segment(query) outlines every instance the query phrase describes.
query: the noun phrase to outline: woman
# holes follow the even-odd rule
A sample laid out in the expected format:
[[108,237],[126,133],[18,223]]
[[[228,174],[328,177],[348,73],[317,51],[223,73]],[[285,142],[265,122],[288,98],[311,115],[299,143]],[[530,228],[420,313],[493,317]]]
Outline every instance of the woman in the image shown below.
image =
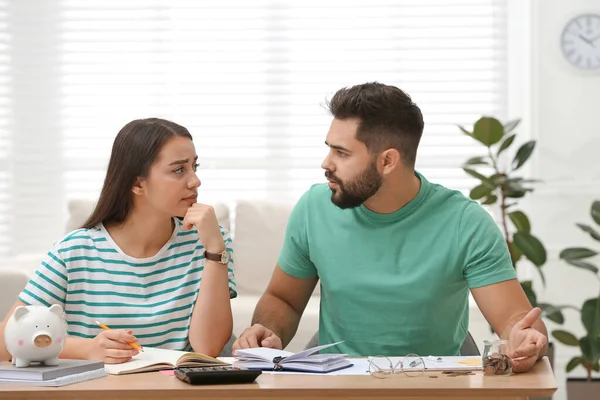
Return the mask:
[[[197,190],[201,183],[196,175],[197,157],[190,133],[186,128],[166,120],[152,118],[133,121],[124,126],[115,139],[106,177],[97,206],[82,228],[71,233],[56,243],[23,291],[0,327],[0,361],[10,358],[4,343],[4,327],[17,306],[59,304],[65,309],[68,332],[61,358],[102,360],[107,363],[124,363],[139,352],[124,342],[133,342],[143,346],[195,351],[214,356],[218,356],[232,334],[232,317],[230,298],[236,296],[231,255],[231,240],[227,232],[220,228],[213,207],[197,203]],[[109,326],[113,330],[102,330],[95,321]]]

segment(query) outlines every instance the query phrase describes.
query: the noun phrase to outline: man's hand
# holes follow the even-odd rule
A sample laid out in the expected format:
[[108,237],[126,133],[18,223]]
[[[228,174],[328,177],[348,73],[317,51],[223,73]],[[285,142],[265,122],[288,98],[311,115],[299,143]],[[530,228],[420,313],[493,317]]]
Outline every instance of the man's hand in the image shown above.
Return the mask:
[[515,324],[511,330],[509,337],[511,352],[508,356],[512,359],[513,365],[513,372],[526,372],[530,370],[539,358],[541,349],[547,344],[547,337],[542,333],[535,329],[533,325],[538,319],[542,313],[541,309],[536,307],[529,312],[526,316]]
[[270,330],[259,324],[254,324],[252,327],[245,329],[232,346],[233,351],[240,349],[261,347],[265,347],[277,349],[282,349],[282,344],[281,339]]

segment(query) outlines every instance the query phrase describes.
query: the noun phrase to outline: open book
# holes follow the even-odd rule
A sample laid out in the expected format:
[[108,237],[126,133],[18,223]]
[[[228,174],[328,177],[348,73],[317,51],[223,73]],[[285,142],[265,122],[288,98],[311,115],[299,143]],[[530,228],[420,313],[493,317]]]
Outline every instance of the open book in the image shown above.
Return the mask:
[[287,351],[268,348],[255,348],[236,350],[234,353],[235,360],[233,365],[250,369],[272,370],[279,371],[313,372],[326,373],[350,367],[353,365],[346,356],[346,354],[314,354],[321,350],[341,343],[340,342],[311,348],[298,353],[292,353]]
[[109,374],[120,375],[144,372],[174,369],[180,367],[197,367],[231,365],[227,363],[200,353],[187,352],[155,348],[144,347],[144,351],[140,353],[127,362],[120,364],[105,364],[105,369]]

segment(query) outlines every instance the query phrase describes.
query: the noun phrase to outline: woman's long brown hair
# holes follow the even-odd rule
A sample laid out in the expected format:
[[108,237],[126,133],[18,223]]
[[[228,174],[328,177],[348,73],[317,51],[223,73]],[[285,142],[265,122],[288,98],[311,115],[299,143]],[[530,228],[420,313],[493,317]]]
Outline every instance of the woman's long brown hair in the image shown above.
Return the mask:
[[132,208],[133,202],[132,188],[138,178],[147,178],[150,169],[165,142],[170,138],[176,136],[183,136],[192,140],[192,136],[186,128],[168,120],[156,118],[132,120],[121,129],[114,141],[106,176],[98,202],[94,210],[82,227],[91,228],[101,223],[120,223],[126,220]]

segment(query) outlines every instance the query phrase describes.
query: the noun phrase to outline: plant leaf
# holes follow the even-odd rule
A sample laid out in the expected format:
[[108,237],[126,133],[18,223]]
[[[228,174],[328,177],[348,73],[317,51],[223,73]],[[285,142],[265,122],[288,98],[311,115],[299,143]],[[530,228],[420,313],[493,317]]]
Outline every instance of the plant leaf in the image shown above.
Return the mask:
[[488,147],[492,146],[500,141],[504,134],[504,129],[501,123],[497,119],[489,117],[482,117],[475,123],[473,132],[472,136],[479,141]]
[[597,200],[593,202],[591,209],[591,214],[593,219],[596,223],[596,224],[600,225],[600,201]]
[[510,247],[511,259],[513,263],[513,266],[522,256],[522,252],[514,242],[510,244]]
[[468,131],[464,128],[462,126],[458,126],[461,131],[465,134],[472,137],[473,135],[472,133]]
[[512,132],[521,121],[520,119],[516,119],[510,121],[505,124],[504,125],[504,130],[505,134]]
[[526,192],[525,188],[522,187],[519,183],[515,182],[510,182],[506,181],[504,188],[505,193],[506,197],[513,198],[521,198],[525,196]]
[[592,337],[588,335],[580,339],[580,346],[582,353],[583,357],[585,361],[591,364],[597,363],[600,359],[600,337]]
[[492,188],[494,187],[492,183],[489,178],[474,170],[469,168],[463,168],[463,171],[475,178],[480,180],[484,184],[489,187]]
[[532,281],[528,280],[529,281],[522,281],[520,282],[521,286],[527,297],[532,306],[535,307],[537,306],[537,297],[533,289],[532,285]]
[[573,357],[569,362],[566,367],[566,372],[570,372],[574,369],[579,365],[582,364],[583,360],[581,357]]
[[555,330],[553,331],[552,332],[552,336],[560,342],[566,345],[573,346],[579,346],[579,341],[574,335],[569,332],[562,330]]
[[539,267],[545,263],[547,258],[546,250],[542,244],[537,238],[530,234],[525,232],[516,232],[513,236],[513,242],[517,244],[518,248],[522,251],[523,255],[529,259],[532,263]]
[[557,306],[546,303],[538,303],[537,306],[541,308],[543,313],[543,317],[547,318],[552,321],[559,324],[564,324],[564,316],[561,309],[570,308],[572,306]]
[[589,335],[594,338],[600,338],[600,297],[586,300],[583,304],[581,311],[581,318],[582,322],[586,329]]
[[495,185],[500,185],[506,182],[506,174],[500,173],[495,173],[489,177],[489,180]]
[[512,167],[513,171],[519,169],[527,160],[531,155],[535,147],[536,142],[533,140],[525,143],[519,148],[513,160]]
[[474,200],[477,200],[482,198],[486,196],[491,193],[492,189],[484,184],[480,184],[472,189],[470,193],[470,198]]
[[465,165],[490,165],[488,161],[487,162],[487,157],[471,157],[473,158],[469,158],[465,163]]
[[562,312],[560,311],[555,311],[555,312],[547,314],[546,313],[546,318],[549,320],[554,322],[558,324],[563,324],[564,322],[564,316]]
[[487,205],[493,204],[497,202],[498,198],[497,196],[493,194],[489,194],[486,198],[486,199],[480,204]]
[[515,226],[518,231],[527,232],[525,233],[530,233],[530,223],[528,217],[521,211],[514,211],[508,214],[508,215],[510,219]]
[[568,248],[561,251],[558,258],[565,259],[582,259],[592,257],[598,254],[591,249],[580,247],[575,247],[571,248]]
[[497,152],[497,156],[498,156],[512,144],[516,136],[517,135],[513,134],[505,139],[500,146]]
[[594,265],[590,263],[584,261],[573,259],[566,259],[565,261],[569,264],[579,268],[582,268],[590,271],[596,274],[598,273],[598,268]]
[[588,225],[577,223],[576,225],[582,230],[587,233],[594,239],[598,241],[600,241],[600,234],[591,227]]
[[600,363],[594,363],[592,366],[592,370],[597,371],[595,372],[600,372]]

